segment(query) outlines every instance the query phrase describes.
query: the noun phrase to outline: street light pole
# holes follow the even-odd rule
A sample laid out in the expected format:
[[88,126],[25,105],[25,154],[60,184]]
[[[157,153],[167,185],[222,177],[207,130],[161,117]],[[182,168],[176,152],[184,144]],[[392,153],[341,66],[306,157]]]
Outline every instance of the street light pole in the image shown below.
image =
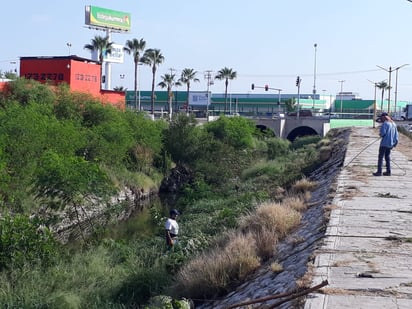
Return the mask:
[[66,44],[68,48],[68,54],[70,57],[70,52],[72,44],[69,42],[67,43]]
[[397,94],[398,78],[398,70],[403,67],[408,65],[410,64],[404,64],[400,66],[396,68],[395,67],[396,73],[395,90],[394,109],[396,114],[397,108]]
[[313,93],[313,106],[312,108],[314,109],[315,102],[316,88],[316,64],[317,56],[316,58],[317,54],[317,45],[315,42],[314,47],[314,76]]
[[280,115],[281,96],[281,93],[282,89],[277,89],[278,93],[278,111]]
[[297,103],[297,118],[299,121],[300,113],[300,87],[302,79],[301,80],[300,76],[297,76],[296,83],[297,88],[298,86],[298,91],[297,96],[298,94]]
[[210,86],[211,85],[213,84],[212,79],[212,70],[207,70],[205,73],[204,77],[207,81],[207,92],[206,97],[207,95],[206,110],[206,118],[208,121],[209,112],[210,94],[209,96]]
[[138,73],[137,71],[138,77],[138,85],[137,83],[138,89],[138,111],[142,110],[141,109],[141,101],[140,84],[140,66],[144,64],[140,62],[138,62],[138,68],[137,66]]
[[374,96],[373,113],[373,128],[375,128],[376,124],[377,109],[376,102],[376,98],[377,84],[379,83],[368,80],[370,82],[374,84]]
[[[409,64],[404,64],[394,69],[393,70],[391,66],[390,65],[389,69],[384,68],[378,65],[376,66],[378,67],[385,71],[389,73],[389,77],[388,92],[388,108],[387,112],[389,115],[390,111],[390,107],[391,103],[390,99],[391,87],[391,74],[395,69],[396,71],[396,73],[401,68]],[[396,111],[396,98],[395,100],[395,113]],[[395,89],[395,98],[397,94]],[[397,80],[396,82],[396,88],[397,86]]]

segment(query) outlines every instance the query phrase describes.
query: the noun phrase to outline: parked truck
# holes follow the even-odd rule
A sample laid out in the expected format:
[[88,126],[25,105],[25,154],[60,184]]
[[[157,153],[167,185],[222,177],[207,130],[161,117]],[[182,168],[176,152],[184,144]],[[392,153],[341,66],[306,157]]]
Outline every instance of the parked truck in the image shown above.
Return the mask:
[[412,120],[412,104],[407,104],[405,107],[405,116],[406,120]]

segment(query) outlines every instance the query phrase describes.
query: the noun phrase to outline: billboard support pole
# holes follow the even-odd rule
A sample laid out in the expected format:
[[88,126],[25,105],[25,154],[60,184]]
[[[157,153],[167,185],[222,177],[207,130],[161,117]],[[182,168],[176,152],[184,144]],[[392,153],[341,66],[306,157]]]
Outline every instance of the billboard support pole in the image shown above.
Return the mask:
[[[105,84],[105,88],[106,90],[110,90],[111,88],[111,63],[108,61],[106,61],[105,66],[105,73],[106,77]],[[106,32],[107,34],[108,42],[111,42],[111,30],[109,29],[108,28]]]

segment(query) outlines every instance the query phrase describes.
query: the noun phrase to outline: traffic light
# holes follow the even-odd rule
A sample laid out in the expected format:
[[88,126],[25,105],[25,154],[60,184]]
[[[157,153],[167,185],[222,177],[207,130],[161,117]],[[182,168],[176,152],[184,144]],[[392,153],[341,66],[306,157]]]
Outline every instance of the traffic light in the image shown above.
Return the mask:
[[268,85],[265,85],[265,91],[268,91],[269,87]]
[[297,76],[296,82],[296,86],[299,87],[300,83],[301,80],[299,76]]
[[251,89],[254,90],[255,86],[253,82],[251,85]]

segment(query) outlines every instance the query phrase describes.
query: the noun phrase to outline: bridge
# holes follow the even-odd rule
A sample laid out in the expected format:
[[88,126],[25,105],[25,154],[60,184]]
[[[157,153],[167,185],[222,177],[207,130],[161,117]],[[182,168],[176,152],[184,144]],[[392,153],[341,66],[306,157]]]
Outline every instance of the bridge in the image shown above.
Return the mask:
[[[262,117],[246,117],[255,123],[257,128],[261,130],[268,130],[273,132],[274,136],[292,141],[298,137],[310,135],[317,135],[323,137],[333,128],[344,127],[352,127],[356,126],[365,127],[371,127],[375,128],[375,124],[373,119],[367,119],[350,117],[342,118],[330,118],[324,115],[322,116],[299,117],[286,115],[280,118],[278,117],[274,118],[261,116]],[[219,116],[209,116],[209,118],[197,118],[198,122],[202,124],[208,121],[216,120]]]
[[273,132],[276,137],[287,139],[292,141],[301,136],[314,135],[318,135],[324,137],[330,129],[330,119],[326,117],[300,117],[300,118],[289,116],[282,118],[250,118],[255,122],[257,127],[262,130],[269,130]]

